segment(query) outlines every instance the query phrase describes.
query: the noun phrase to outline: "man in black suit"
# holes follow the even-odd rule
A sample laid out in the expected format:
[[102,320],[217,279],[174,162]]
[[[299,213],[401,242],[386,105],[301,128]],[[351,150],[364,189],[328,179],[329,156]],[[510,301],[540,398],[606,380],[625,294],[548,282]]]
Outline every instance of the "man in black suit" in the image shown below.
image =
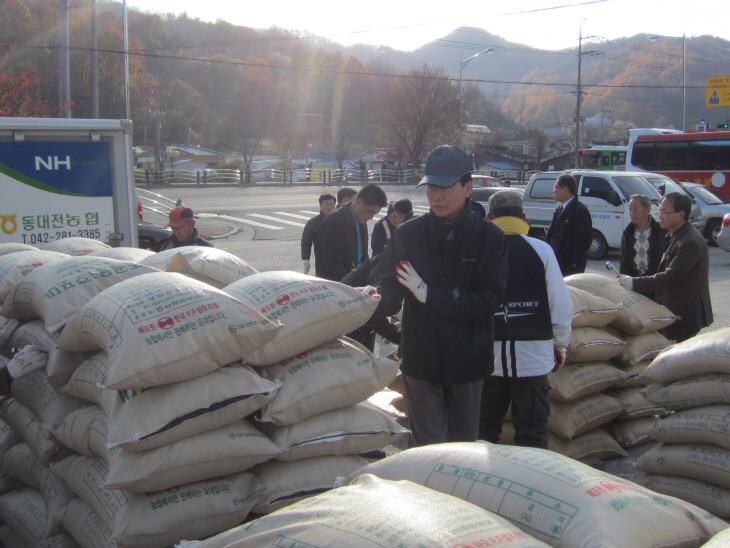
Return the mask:
[[585,205],[578,201],[577,194],[577,183],[572,175],[565,174],[558,177],[553,188],[554,199],[561,204],[555,212],[545,240],[553,249],[557,258],[563,276],[586,272],[587,254],[592,242],[592,221],[590,213]]

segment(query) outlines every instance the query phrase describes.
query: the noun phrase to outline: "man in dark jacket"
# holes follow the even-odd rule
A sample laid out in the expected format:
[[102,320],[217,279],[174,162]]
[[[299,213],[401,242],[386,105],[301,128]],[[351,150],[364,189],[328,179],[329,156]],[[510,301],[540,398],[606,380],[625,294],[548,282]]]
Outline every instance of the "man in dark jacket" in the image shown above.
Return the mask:
[[427,158],[424,177],[418,186],[427,185],[426,194],[432,211],[400,225],[383,254],[376,279],[381,301],[373,318],[396,314],[404,301],[401,347],[403,361],[401,367],[404,379],[412,446],[455,441],[475,441],[478,435],[481,392],[484,378],[493,372],[493,318],[500,305],[507,279],[507,261],[503,231],[471,211],[469,197],[472,191],[471,162],[467,154],[453,146],[442,146],[433,150]]
[[303,262],[303,274],[309,274],[311,267],[310,261],[312,249],[312,245],[314,245],[315,264],[316,265],[319,257],[316,239],[326,216],[335,210],[336,200],[335,196],[330,193],[323,193],[319,198],[319,203],[320,213],[305,224],[301,239],[301,258]]
[[353,201],[336,210],[325,218],[315,244],[319,251],[317,270],[318,277],[335,281],[339,281],[354,268],[368,259],[368,228],[366,223],[374,217],[381,209],[387,205],[387,197],[381,188],[374,184],[368,184],[363,187]]
[[386,216],[375,224],[372,234],[372,255],[375,256],[381,254],[392,236],[396,228],[405,221],[411,218],[413,214],[412,202],[407,198],[403,198],[389,204]]
[[187,246],[201,246],[214,247],[213,245],[201,237],[195,227],[195,221],[192,209],[185,206],[179,206],[172,209],[169,213],[169,222],[166,226],[171,228],[173,233],[171,237],[160,242],[157,251],[162,251],[175,248]]
[[[636,195],[630,196],[629,205],[629,214],[632,221],[623,232],[621,243],[620,264],[619,273],[634,277],[654,275],[658,270],[659,264],[665,249],[665,238],[666,232],[651,215],[651,200],[646,195]],[[642,293],[653,300],[655,296],[653,291]]]
[[691,200],[684,194],[673,192],[665,195],[659,207],[659,218],[662,228],[667,229],[671,236],[658,268],[658,272],[654,275],[637,277],[621,276],[618,282],[627,289],[642,292],[654,290],[656,294],[656,302],[665,306],[681,319],[663,330],[665,337],[680,342],[695,336],[703,327],[708,326],[713,322],[713,318],[709,287],[709,254],[705,238],[688,221],[691,209]]
[[577,184],[573,176],[565,174],[558,177],[553,188],[554,199],[561,204],[556,210],[546,236],[545,241],[553,248],[563,276],[586,272],[587,254],[592,242],[592,221],[590,213],[585,205],[579,202],[577,196]]

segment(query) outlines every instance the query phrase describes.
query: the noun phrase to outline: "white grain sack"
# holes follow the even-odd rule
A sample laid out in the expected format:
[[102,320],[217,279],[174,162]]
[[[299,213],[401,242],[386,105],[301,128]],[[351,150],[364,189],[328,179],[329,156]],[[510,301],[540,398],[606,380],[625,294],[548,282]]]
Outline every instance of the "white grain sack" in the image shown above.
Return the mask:
[[354,406],[335,410],[320,414],[295,424],[280,427],[269,423],[257,423],[259,427],[283,453],[274,457],[278,460],[290,461],[319,456],[360,454],[385,447],[409,432],[378,408],[368,403],[361,403]]
[[651,441],[648,432],[653,426],[657,419],[656,417],[643,417],[635,419],[616,421],[603,425],[602,428],[606,431],[624,448],[631,448]]
[[730,450],[730,405],[717,405],[698,408],[677,412],[655,422],[654,427],[647,432],[652,439],[667,443],[703,443],[717,445]]
[[633,387],[616,387],[606,390],[605,394],[621,401],[625,404],[625,411],[617,417],[617,420],[627,420],[642,417],[652,417],[661,414],[666,413],[667,409],[648,400],[642,395],[643,388],[639,386]]
[[256,477],[265,489],[252,511],[258,514],[267,514],[303,499],[311,497],[334,488],[336,481],[338,477],[346,477],[369,463],[357,455],[347,456],[325,456],[286,462],[272,460],[256,466],[249,471]]
[[130,450],[139,451],[151,449],[229,424],[259,409],[270,400],[278,385],[262,378],[249,367],[236,363],[197,378],[142,390],[110,390],[101,387],[107,384],[108,358],[105,352],[100,352],[79,367],[63,389],[65,393],[101,406],[109,419],[109,442],[113,447],[118,445]]
[[639,335],[628,335],[617,329],[611,326],[603,328],[610,334],[628,343],[622,352],[614,358],[623,365],[635,365],[642,361],[651,360],[661,352],[675,344],[658,332],[650,332]]
[[665,384],[689,377],[710,373],[721,373],[730,374],[730,327],[699,335],[675,345],[658,355],[651,364],[641,376],[645,384],[658,383]]
[[12,253],[31,251],[38,251],[38,248],[30,245],[19,243],[4,243],[0,245],[0,257]]
[[37,319],[35,320],[21,324],[15,331],[11,337],[7,347],[12,349],[19,350],[29,345],[37,346],[50,355],[56,348],[58,335],[48,333],[45,329],[43,320]]
[[111,531],[118,548],[165,548],[181,540],[202,538],[221,532],[242,522],[263,490],[256,478],[250,473],[243,473],[177,486],[169,490],[139,494],[103,488],[107,472],[105,464],[98,460],[80,456],[74,456],[56,464],[54,468],[70,487],[101,519],[105,527]]
[[106,350],[110,361],[107,389],[137,389],[177,382],[204,375],[220,367],[251,355],[277,335],[281,326],[270,321],[258,312],[223,292],[203,283],[178,274],[158,272],[123,281],[105,290],[89,301],[64,329],[57,343],[58,347],[71,351]]
[[141,261],[144,264],[162,270],[182,274],[201,281],[220,289],[245,277],[259,273],[243,260],[236,256],[220,249],[200,246],[186,246],[159,252]]
[[127,247],[118,247],[114,248],[104,249],[88,254],[88,256],[95,257],[102,257],[125,261],[131,261],[140,262],[146,258],[155,255],[154,251],[139,248]]
[[211,431],[192,436],[168,445],[142,452],[134,452],[121,449],[113,454],[106,487],[112,489],[123,489],[136,492],[164,489],[191,482],[244,471],[278,455],[280,451],[267,437],[243,419],[236,422]]
[[26,275],[44,264],[68,258],[67,254],[40,250],[36,251],[30,251],[5,255],[0,257],[0,302],[4,300],[13,287],[23,279]]
[[157,272],[157,270],[132,261],[121,261],[107,258],[82,256],[69,258],[40,266],[31,272],[11,290],[3,302],[3,316],[25,321],[37,318],[43,318],[47,330],[52,332],[59,331],[86,303],[103,290],[122,281],[147,273]]
[[80,256],[102,250],[109,249],[110,246],[98,240],[80,237],[70,237],[72,238],[59,239],[54,242],[43,245],[41,249],[49,251],[54,251],[63,253],[74,256]]
[[579,362],[602,361],[608,360],[620,354],[626,346],[625,342],[614,336],[599,328],[587,327],[572,328],[570,342],[566,350],[566,362],[570,362],[574,363]]
[[667,444],[663,443],[654,447],[639,457],[636,462],[636,468],[647,473],[680,476],[713,483],[725,488],[730,488],[730,450],[715,445],[703,444]]
[[[653,491],[662,494],[678,498],[695,505],[723,519],[730,518],[730,489],[725,488],[708,482],[683,477],[654,474],[639,474],[636,482]],[[727,546],[730,545],[730,538]],[[703,548],[709,545],[705,544]]]
[[508,521],[456,498],[429,490],[410,482],[389,482],[370,476],[363,476],[353,485],[336,489],[302,501],[257,520],[200,542],[184,542],[177,546],[188,548],[265,548],[277,546],[304,548],[332,548],[378,546],[465,548],[492,546],[506,544],[514,548],[544,548],[548,546],[520,530]]
[[0,420],[0,457],[6,453],[10,448],[22,442],[19,433],[8,425],[4,421]]
[[274,365],[258,369],[261,376],[281,386],[272,399],[262,407],[260,421],[281,425],[292,424],[324,412],[353,405],[363,401],[385,387],[394,380],[401,362],[386,358],[378,359],[359,343],[347,338],[341,338],[319,346]]
[[639,335],[646,332],[657,331],[671,325],[678,317],[667,308],[635,292],[627,290],[618,284],[616,278],[599,274],[589,273],[570,275],[564,279],[570,287],[579,288],[598,296],[605,298],[614,303],[621,303],[620,313],[611,324],[625,333],[632,335]]
[[587,363],[568,364],[564,365],[554,372],[547,375],[551,388],[549,392],[550,399],[559,402],[567,402],[586,395],[599,392],[624,380],[627,374],[619,369],[604,362],[585,362]]
[[702,543],[727,526],[724,522],[700,509],[677,499],[661,496],[631,482],[594,469],[584,464],[547,450],[496,445],[485,442],[450,443],[410,449],[369,465],[354,475],[371,474],[390,480],[409,480],[441,492],[452,494],[515,523],[524,531],[556,548],[628,547],[637,548],[700,547]]
[[625,403],[601,393],[597,393],[578,398],[572,401],[564,403],[550,401],[550,408],[551,413],[548,422],[549,430],[560,437],[570,439],[610,421],[624,412]]
[[60,390],[71,378],[76,369],[83,363],[97,353],[96,351],[88,352],[73,352],[60,349],[56,349],[48,353],[48,360],[45,367],[46,375],[49,381],[56,389]]
[[282,321],[284,328],[278,338],[246,358],[248,363],[261,366],[274,364],[320,344],[351,332],[365,324],[371,317],[377,306],[379,298],[363,293],[346,285],[289,271],[259,273],[228,285],[224,290],[263,314],[272,321]]
[[78,546],[67,533],[44,539],[47,519],[43,497],[40,492],[33,488],[29,487],[19,491],[13,491],[0,497],[0,518],[29,546],[35,548],[78,548]]
[[112,463],[113,455],[119,452],[120,448],[107,448],[108,442],[107,436],[108,424],[107,416],[99,406],[86,407],[73,412],[68,415],[61,426],[54,432],[54,436],[69,449],[86,456],[102,459],[107,464]]
[[608,325],[619,315],[621,306],[606,299],[592,294],[586,291],[574,287],[568,286],[569,291],[573,305],[572,327],[602,327]]
[[633,365],[626,365],[614,362],[615,366],[625,372],[628,376],[621,382],[620,386],[624,387],[633,386],[647,386],[647,381],[640,377],[641,375],[651,363],[650,361],[643,361]]
[[2,542],[4,547],[23,548],[34,548],[28,544],[16,533],[7,525],[2,525],[0,528],[0,542]]
[[677,411],[706,406],[725,404],[730,405],[730,374],[712,373],[683,379],[669,384],[653,384],[643,389],[642,393],[647,400],[668,409]]
[[69,502],[60,514],[64,528],[71,537],[83,548],[117,548],[112,539],[112,534],[103,523],[100,517],[83,501],[79,498],[75,498]]
[[43,466],[48,466],[52,462],[68,455],[69,451],[53,436],[51,432],[40,423],[29,410],[11,396],[0,402],[0,418],[19,434],[23,441],[27,443]]
[[549,450],[560,454],[575,460],[592,457],[603,460],[618,457],[627,457],[628,455],[624,449],[606,432],[600,428],[596,428],[577,436],[571,440],[562,439],[556,436],[550,436],[548,446]]
[[728,548],[730,545],[730,527],[726,529],[713,536],[711,540],[704,544],[702,548]]

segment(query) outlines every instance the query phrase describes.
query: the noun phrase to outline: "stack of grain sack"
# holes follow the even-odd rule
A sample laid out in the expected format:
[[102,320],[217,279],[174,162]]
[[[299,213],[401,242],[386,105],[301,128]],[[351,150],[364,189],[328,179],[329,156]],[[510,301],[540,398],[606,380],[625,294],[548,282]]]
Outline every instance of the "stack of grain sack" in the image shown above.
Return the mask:
[[[262,413],[285,383],[266,370],[296,354],[322,352],[312,346],[328,347],[326,359],[354,354],[355,344],[344,341],[326,342],[364,324],[377,304],[377,298],[341,285],[291,273],[300,282],[295,290],[280,272],[270,281],[235,256],[210,248],[187,248],[168,256],[137,254],[135,250],[104,250],[44,264],[7,284],[2,316],[26,322],[17,327],[5,348],[7,358],[31,344],[49,357],[46,366],[14,380],[11,396],[0,404],[0,415],[23,442],[3,455],[2,472],[22,486],[0,496],[0,516],[10,528],[7,533],[23,537],[13,546],[164,547],[183,539],[199,539],[241,523],[254,506],[264,513],[269,503],[307,492],[307,486],[318,480],[317,489],[331,488],[337,475],[345,475],[365,463],[358,457],[330,457],[383,447],[404,430],[396,425],[378,429],[369,423],[366,434],[358,423],[353,429],[368,442],[293,457],[326,455],[298,463],[308,478],[277,487],[273,484],[284,476],[275,469],[271,487],[267,485],[267,461],[286,452],[262,432],[253,413]],[[256,308],[232,295],[244,275],[256,280],[258,297],[274,300]],[[389,382],[398,365],[396,361],[384,367],[382,385],[357,386],[348,396],[360,402]],[[299,337],[295,344],[285,335],[287,311],[307,309],[302,325],[288,331]],[[329,394],[309,394],[314,403],[303,407],[325,413],[336,407]],[[367,370],[376,377],[367,352],[352,363],[351,370]],[[338,432],[324,434],[328,438],[346,438],[340,418]],[[298,368],[318,370],[319,360]],[[307,439],[300,445],[317,445],[320,439]],[[107,258],[113,251],[126,260]],[[290,371],[291,360],[278,368]],[[260,464],[258,478],[251,470]]]
[[[617,284],[615,278],[593,274],[580,274],[566,278],[573,303],[574,312],[570,345],[567,349],[566,364],[549,376],[551,415],[549,419],[550,449],[575,459],[591,457],[601,459],[627,455],[625,449],[649,440],[643,433],[657,414],[666,410],[645,400],[640,393],[642,381],[638,381],[638,375],[654,356],[672,343],[655,331],[670,324],[675,318],[669,310],[633,292],[627,291]],[[512,444],[515,427],[507,421],[500,443]]]
[[654,422],[647,432],[649,437],[661,443],[639,457],[635,466],[644,473],[636,481],[658,492],[681,498],[721,517],[730,518],[730,327],[697,336],[674,346],[660,354],[639,377],[648,385],[642,392],[647,399],[657,405],[670,409],[672,413]]

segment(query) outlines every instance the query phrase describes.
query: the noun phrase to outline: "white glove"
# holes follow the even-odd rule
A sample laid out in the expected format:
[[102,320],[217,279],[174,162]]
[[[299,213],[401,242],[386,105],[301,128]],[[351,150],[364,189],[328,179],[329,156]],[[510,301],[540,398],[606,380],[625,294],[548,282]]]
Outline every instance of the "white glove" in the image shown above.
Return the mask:
[[629,276],[623,275],[622,275],[618,277],[618,283],[624,288],[628,290],[633,290],[633,278]]
[[397,267],[398,280],[400,283],[409,289],[417,300],[425,304],[427,297],[427,285],[417,273],[408,261],[401,261],[398,269]]
[[28,345],[16,353],[12,360],[6,366],[8,371],[14,379],[35,370],[45,366],[47,362],[48,356],[39,346]]
[[5,346],[8,342],[19,325],[19,321],[12,319],[8,319],[0,328],[0,346]]
[[311,265],[309,260],[304,260],[303,263],[303,272],[306,276],[307,273],[308,275],[311,268]]
[[367,294],[371,296],[378,297],[378,293],[376,288],[368,285],[368,286],[354,288],[356,289],[362,293],[363,293]]

